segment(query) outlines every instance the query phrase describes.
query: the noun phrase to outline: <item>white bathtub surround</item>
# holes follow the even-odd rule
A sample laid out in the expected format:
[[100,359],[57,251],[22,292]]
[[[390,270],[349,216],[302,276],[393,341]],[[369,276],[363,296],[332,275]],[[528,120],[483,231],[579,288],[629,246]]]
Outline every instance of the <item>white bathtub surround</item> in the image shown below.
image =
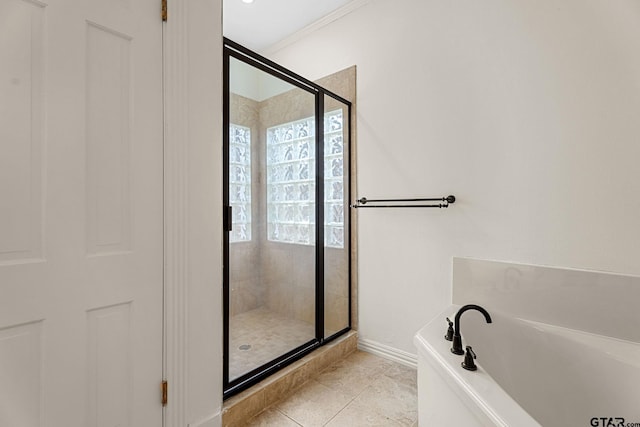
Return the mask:
[[[626,424],[640,422],[640,407],[636,404],[640,392],[640,333],[636,330],[640,317],[636,304],[640,299],[640,278],[607,273],[461,258],[454,258],[453,263],[453,305],[441,312],[415,336],[414,342],[418,349],[418,371],[420,419],[428,425],[535,426],[591,425],[593,418],[613,418],[616,426],[623,417]],[[471,345],[477,354],[478,372],[467,372],[460,365],[464,357],[450,354],[451,342],[444,340],[447,324],[445,317],[453,318],[461,304],[478,303],[490,312],[493,324],[486,324],[482,315],[473,311],[465,312],[460,321],[463,346]]]
[[453,258],[453,304],[477,303],[490,311],[494,309],[522,318],[640,343],[640,311],[638,307],[640,300],[640,277],[602,272],[463,258]]
[[640,407],[637,400],[640,395],[640,344],[608,337],[506,316],[499,316],[496,311],[496,328],[483,330],[475,323],[466,325],[465,334],[473,341],[483,367],[486,371],[507,393],[544,426],[591,425],[592,417],[624,417],[627,422],[640,422]]

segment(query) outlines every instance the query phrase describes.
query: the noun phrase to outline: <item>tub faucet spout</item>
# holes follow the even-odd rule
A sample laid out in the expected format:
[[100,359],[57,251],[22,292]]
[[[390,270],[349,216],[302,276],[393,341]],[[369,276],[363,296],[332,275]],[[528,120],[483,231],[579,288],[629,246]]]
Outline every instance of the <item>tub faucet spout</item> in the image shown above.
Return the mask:
[[491,317],[485,309],[478,305],[473,304],[469,304],[460,308],[455,316],[454,323],[454,329],[453,342],[451,350],[452,353],[460,355],[464,354],[462,347],[462,341],[460,329],[460,318],[463,313],[468,310],[472,309],[481,312],[484,316],[487,323],[492,323]]

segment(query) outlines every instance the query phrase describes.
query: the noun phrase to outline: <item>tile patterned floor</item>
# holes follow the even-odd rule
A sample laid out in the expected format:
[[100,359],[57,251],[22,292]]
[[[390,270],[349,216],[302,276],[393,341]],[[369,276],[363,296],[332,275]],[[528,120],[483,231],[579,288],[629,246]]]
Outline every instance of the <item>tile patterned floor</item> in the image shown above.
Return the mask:
[[230,378],[233,379],[258,367],[311,340],[315,337],[315,330],[314,325],[284,316],[265,308],[260,308],[233,316],[230,321]]
[[347,358],[329,367],[314,379],[304,384],[289,397],[277,403],[249,421],[248,426],[308,427],[323,426],[333,427],[346,426],[417,426],[417,387],[416,370],[362,351],[357,351]]

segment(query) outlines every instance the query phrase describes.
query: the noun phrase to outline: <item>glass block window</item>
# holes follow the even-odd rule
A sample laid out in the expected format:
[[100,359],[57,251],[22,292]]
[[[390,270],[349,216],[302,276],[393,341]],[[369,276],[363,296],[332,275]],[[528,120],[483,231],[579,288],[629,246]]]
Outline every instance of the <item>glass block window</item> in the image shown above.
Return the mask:
[[[314,117],[267,128],[267,236],[270,241],[310,245],[315,244],[315,130]],[[339,110],[325,114],[325,121],[325,245],[340,248],[344,247],[343,190],[343,168],[342,111]]]
[[230,123],[229,152],[229,202],[232,208],[232,230],[229,236],[229,241],[234,242],[251,241],[251,132],[249,128]]
[[324,165],[325,187],[324,191],[325,205],[325,245],[331,247],[344,248],[344,171],[343,167],[344,159],[343,122],[342,109],[325,114],[324,128],[325,133],[324,142]]

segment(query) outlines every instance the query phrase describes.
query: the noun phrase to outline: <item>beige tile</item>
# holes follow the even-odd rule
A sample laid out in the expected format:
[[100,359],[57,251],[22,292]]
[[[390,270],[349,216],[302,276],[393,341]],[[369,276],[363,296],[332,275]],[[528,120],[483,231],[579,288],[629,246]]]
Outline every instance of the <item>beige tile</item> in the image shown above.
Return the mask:
[[293,299],[294,293],[290,284],[289,284],[283,280],[274,279],[267,282],[268,284],[266,294],[266,302],[269,309],[282,315],[293,317],[293,307],[294,309]]
[[293,308],[294,318],[311,324],[315,322],[315,288],[309,287],[298,287],[294,290],[293,301]]
[[301,386],[308,381],[313,373],[311,372],[309,363],[304,363],[295,369],[280,377],[275,379],[266,387],[265,402],[267,406],[274,404],[286,397],[293,391]]
[[352,399],[345,394],[332,389],[321,384],[314,380],[311,380],[294,394],[277,405],[276,409],[303,426],[308,427],[323,426],[347,405]]
[[354,401],[376,412],[381,415],[384,415],[405,426],[411,426],[417,419],[417,397],[415,389],[411,384],[404,381],[397,381],[385,375],[380,375]]
[[330,364],[334,362],[334,358],[333,353],[328,347],[322,347],[314,351],[315,358],[314,356],[310,361],[309,359],[308,367],[311,377],[315,377]]
[[[332,426],[417,426],[417,401],[416,370],[365,352],[355,351],[337,362],[331,363],[333,357],[340,357],[355,347],[350,337],[345,337],[340,342],[331,344],[317,351],[313,362],[301,361],[295,363],[296,370],[288,376],[279,373],[262,383],[257,396],[251,396],[248,402],[233,406],[234,412],[225,412],[224,425],[236,426],[245,425],[301,426],[310,427],[327,425]],[[246,419],[275,402],[271,408],[253,419],[247,425]],[[306,380],[314,377],[316,371],[328,365],[316,378],[301,384]],[[263,404],[261,409],[256,403]]]
[[[263,308],[259,308],[231,317],[230,322],[230,377],[233,379],[272,360],[293,349],[313,339],[315,330],[312,324],[293,319]],[[241,346],[250,345],[249,350],[240,350]]]
[[264,405],[265,393],[263,389],[259,389],[259,390],[246,396],[246,397],[239,398],[234,402],[226,407],[223,413],[223,425],[232,427],[243,425],[246,419],[255,415],[262,411],[265,406]]
[[[226,401],[224,405],[225,409],[224,422],[225,426],[229,425],[228,420],[233,420],[233,426],[246,425],[246,420],[264,409],[285,398],[293,393],[307,381],[317,375],[328,366],[356,349],[357,333],[351,332],[345,336],[315,351],[306,357],[294,363],[280,372],[276,373],[255,386]],[[260,323],[267,323],[273,318],[273,314],[266,310],[240,315],[237,319],[247,321],[247,316],[255,316],[249,320],[261,319]],[[250,334],[242,334],[242,338],[251,339]],[[262,403],[261,408],[254,404],[257,400]],[[240,402],[244,399],[248,399],[248,402]],[[259,397],[253,395],[259,392]],[[262,314],[268,317],[261,318]],[[250,412],[244,414],[245,410]]]
[[344,336],[325,346],[326,352],[323,356],[320,357],[320,369],[319,373],[330,366],[343,360],[357,350],[357,333],[354,331],[350,331]]
[[336,365],[340,366],[344,366],[348,368],[355,368],[366,369],[373,376],[386,372],[393,364],[393,362],[366,352],[357,350],[342,360],[337,362]]
[[268,409],[263,412],[257,416],[253,418],[247,422],[246,426],[255,427],[299,427],[300,425],[278,411],[274,409]]
[[372,376],[370,371],[357,366],[341,364],[334,364],[322,372],[316,379],[320,383],[328,387],[341,392],[353,398],[354,398],[367,388],[380,372]]
[[326,322],[325,327],[328,335],[338,332],[348,326],[348,314],[349,316],[348,307],[348,298],[331,292],[325,292],[325,316]]
[[357,347],[358,337],[357,331],[353,330],[347,334],[347,338],[340,341],[340,349],[341,353],[340,358],[341,359],[345,358],[351,355],[357,351]]
[[325,353],[320,355],[317,360],[318,360],[315,373],[317,375],[342,358],[343,358],[342,353],[342,348],[338,347],[328,349]]
[[264,301],[263,293],[255,285],[255,281],[251,278],[250,280],[236,281],[231,289],[230,300],[231,317],[257,308],[263,305]]
[[344,296],[348,296],[348,278],[349,274],[348,261],[348,255],[344,249],[330,248],[325,248],[325,291],[338,294]]
[[384,375],[405,386],[409,387],[413,392],[417,394],[417,370],[397,363],[393,363],[391,367],[384,372]]
[[355,402],[352,402],[329,422],[326,426],[329,427],[362,427],[369,426],[373,427],[378,426],[398,426],[402,425],[395,421],[368,408]]

